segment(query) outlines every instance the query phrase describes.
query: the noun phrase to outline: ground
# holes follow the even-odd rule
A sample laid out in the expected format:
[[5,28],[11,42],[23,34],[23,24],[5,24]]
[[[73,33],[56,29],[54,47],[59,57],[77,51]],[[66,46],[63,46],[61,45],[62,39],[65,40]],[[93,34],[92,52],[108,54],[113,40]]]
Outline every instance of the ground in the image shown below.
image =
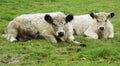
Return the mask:
[[118,0],[74,0],[0,0],[0,36],[1,36],[3,31],[7,29],[6,28],[9,22],[17,16],[21,15],[22,14],[35,13],[54,12],[60,11],[66,13],[64,14],[69,14],[78,15],[87,14],[93,12],[113,12],[115,13],[115,17],[111,19],[110,20],[114,26],[115,37],[112,39],[102,39],[98,40],[92,39],[88,39],[84,37],[80,36],[74,35],[76,39],[82,43],[88,44],[87,45],[87,47],[83,47],[77,46],[78,45],[72,43],[60,42],[57,44],[50,43],[50,42],[43,39],[34,39],[23,42],[19,42],[11,43],[5,39],[4,39],[0,37],[0,66],[120,66],[120,38],[119,40],[120,35],[120,31],[119,27],[120,23],[119,24],[120,18],[119,19],[120,13],[120,1]]

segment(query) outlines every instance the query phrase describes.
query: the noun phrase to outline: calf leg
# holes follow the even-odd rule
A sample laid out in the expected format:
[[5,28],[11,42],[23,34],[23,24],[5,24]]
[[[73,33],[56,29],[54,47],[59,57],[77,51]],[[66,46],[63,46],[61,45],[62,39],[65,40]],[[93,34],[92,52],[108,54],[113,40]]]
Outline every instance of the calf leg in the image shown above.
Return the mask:
[[114,31],[112,26],[110,29],[110,36],[109,34],[108,38],[114,38]]
[[98,34],[92,31],[92,30],[88,30],[84,32],[84,35],[89,38],[98,39],[99,38]]
[[46,35],[45,38],[46,39],[52,42],[53,43],[57,43],[57,42],[56,38],[52,35]]
[[18,33],[16,29],[8,29],[7,38],[7,40],[11,41],[9,42],[13,42],[17,41],[16,36],[17,38],[17,33]]
[[113,32],[107,37],[110,38],[114,38],[114,33]]
[[86,47],[86,44],[81,44],[80,42],[76,41],[73,35],[72,35],[68,38],[68,42],[69,41],[81,46]]
[[95,33],[91,34],[86,34],[84,35],[88,38],[98,39],[99,38],[97,34]]

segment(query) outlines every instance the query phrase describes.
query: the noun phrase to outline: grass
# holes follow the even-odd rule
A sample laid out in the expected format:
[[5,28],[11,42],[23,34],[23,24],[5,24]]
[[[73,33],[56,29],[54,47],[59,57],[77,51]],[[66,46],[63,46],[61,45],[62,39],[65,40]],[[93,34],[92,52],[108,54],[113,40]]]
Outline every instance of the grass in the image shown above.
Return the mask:
[[[92,12],[115,12],[115,14],[116,14],[114,18],[110,19],[114,25],[115,37],[114,39],[99,39],[101,40],[88,39],[84,37],[80,36],[80,37],[75,35],[75,38],[82,43],[88,44],[87,45],[87,47],[81,47],[76,45],[72,43],[59,42],[58,44],[53,44],[43,39],[35,39],[29,40],[25,42],[21,42],[11,43],[8,41],[2,38],[0,38],[0,66],[120,66],[120,38],[119,40],[120,35],[120,31],[119,27],[120,23],[119,24],[120,18],[119,20],[120,12],[119,14],[120,10],[120,1],[118,0],[75,0],[63,0],[65,1],[59,0],[0,0],[0,35],[2,35],[2,33],[6,28],[6,27],[11,20],[17,16],[21,15],[22,14],[35,13],[52,12],[61,11],[65,13],[65,14],[69,14],[70,13],[76,15],[86,14]],[[83,57],[87,58],[85,59],[87,60],[82,60]]]

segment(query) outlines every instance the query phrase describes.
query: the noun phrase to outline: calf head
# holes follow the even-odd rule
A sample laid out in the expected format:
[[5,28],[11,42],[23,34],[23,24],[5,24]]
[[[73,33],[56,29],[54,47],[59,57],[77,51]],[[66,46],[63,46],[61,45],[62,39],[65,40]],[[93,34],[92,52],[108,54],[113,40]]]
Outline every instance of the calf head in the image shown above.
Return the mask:
[[90,13],[90,16],[94,19],[96,23],[95,23],[97,26],[98,30],[103,31],[105,29],[105,25],[107,25],[108,19],[114,17],[115,14],[113,12],[109,13],[101,12],[99,13]]
[[45,20],[50,24],[51,24],[55,32],[56,36],[61,37],[63,37],[65,34],[65,27],[67,23],[68,25],[68,21],[69,22],[73,19],[73,15],[61,16],[63,15],[58,15],[54,17],[52,17],[49,15],[45,15]]

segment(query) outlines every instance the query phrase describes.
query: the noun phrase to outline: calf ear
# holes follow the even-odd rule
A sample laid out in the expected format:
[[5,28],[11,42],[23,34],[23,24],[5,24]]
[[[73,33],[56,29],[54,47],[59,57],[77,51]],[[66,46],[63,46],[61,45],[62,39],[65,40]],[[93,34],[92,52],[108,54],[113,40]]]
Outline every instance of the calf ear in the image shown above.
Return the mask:
[[111,18],[115,16],[115,14],[116,13],[112,12],[108,15],[108,18]]
[[45,15],[44,19],[49,23],[51,24],[53,21],[52,17],[49,15]]
[[66,16],[66,22],[71,22],[69,21],[73,20],[74,16],[73,18],[73,15],[70,14]]
[[93,18],[95,18],[95,14],[93,13],[94,12],[90,13],[90,16]]

